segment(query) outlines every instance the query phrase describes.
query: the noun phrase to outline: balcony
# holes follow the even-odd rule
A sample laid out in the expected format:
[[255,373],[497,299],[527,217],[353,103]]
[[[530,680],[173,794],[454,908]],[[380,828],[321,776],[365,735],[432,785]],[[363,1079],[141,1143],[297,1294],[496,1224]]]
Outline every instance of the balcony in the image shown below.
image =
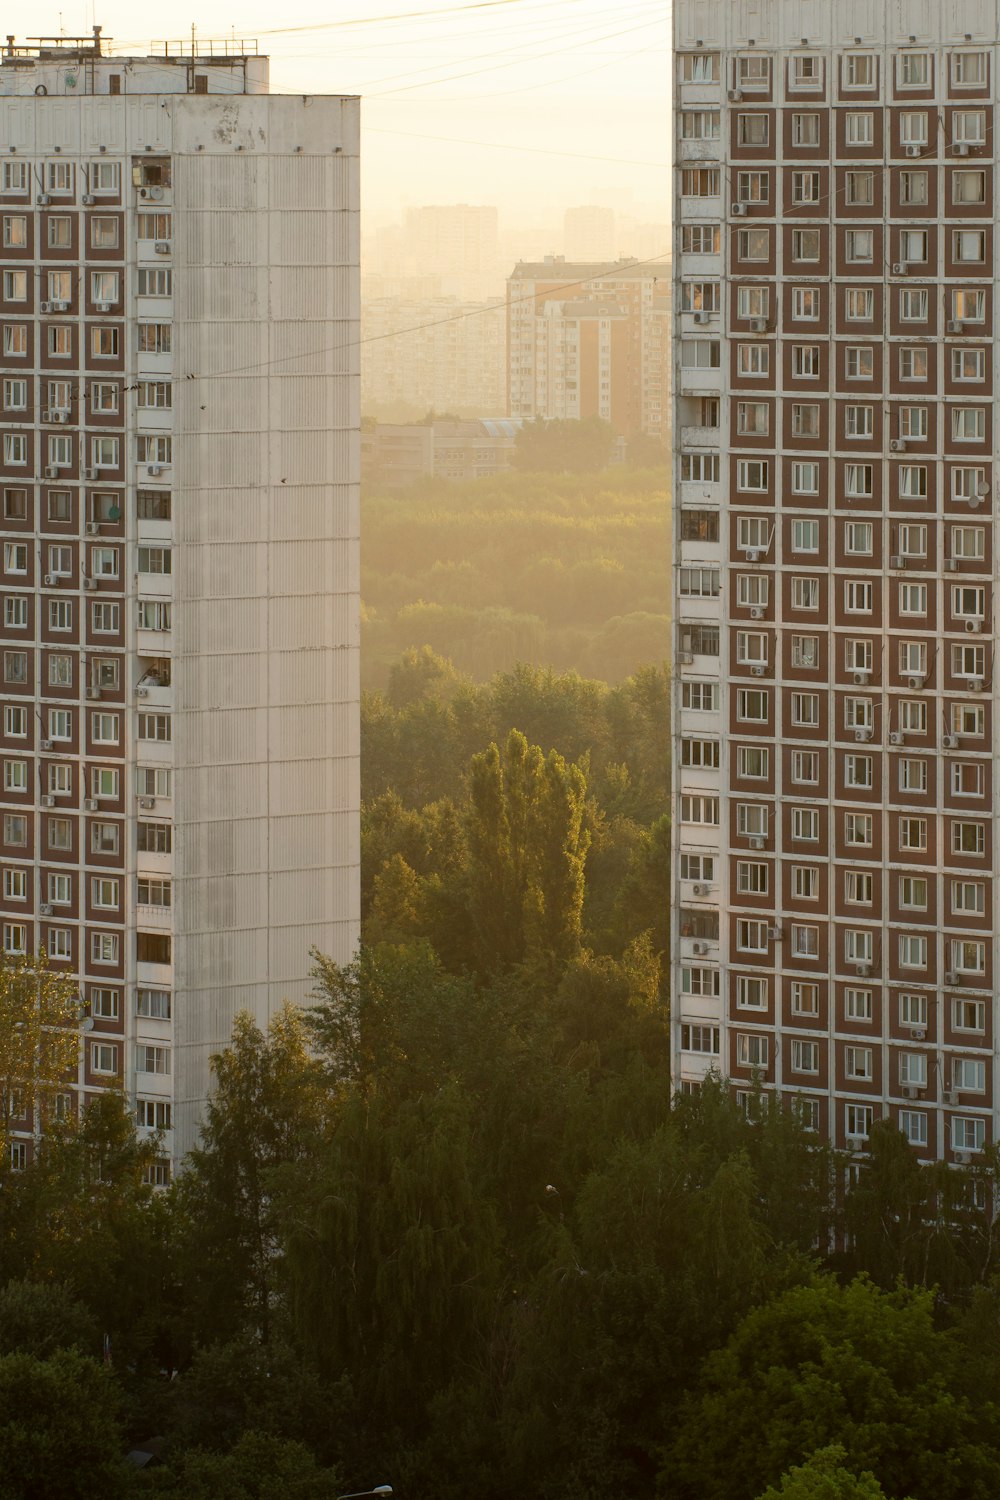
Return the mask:
[[692,448],[701,448],[718,449],[721,444],[721,429],[717,426],[690,425],[681,427],[680,431],[681,447],[685,449]]

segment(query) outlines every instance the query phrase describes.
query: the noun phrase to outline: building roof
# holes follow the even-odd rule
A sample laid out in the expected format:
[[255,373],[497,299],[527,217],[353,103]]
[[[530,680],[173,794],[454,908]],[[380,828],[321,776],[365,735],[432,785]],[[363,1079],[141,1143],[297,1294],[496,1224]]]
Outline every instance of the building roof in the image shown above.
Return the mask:
[[553,280],[564,278],[571,281],[582,280],[624,278],[657,278],[671,274],[671,263],[669,259],[642,262],[632,259],[623,259],[613,262],[579,262],[567,261],[563,256],[548,256],[540,261],[521,261],[516,264],[509,279],[530,279]]

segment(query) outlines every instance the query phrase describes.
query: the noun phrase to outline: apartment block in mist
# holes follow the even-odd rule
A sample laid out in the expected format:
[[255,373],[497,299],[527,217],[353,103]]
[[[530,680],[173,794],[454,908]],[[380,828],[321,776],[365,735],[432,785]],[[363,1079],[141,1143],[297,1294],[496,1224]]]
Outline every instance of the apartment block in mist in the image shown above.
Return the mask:
[[584,205],[567,209],[564,216],[564,254],[567,261],[582,262],[611,262],[615,259],[616,215],[612,208],[600,205]]
[[673,1061],[678,1087],[694,1090],[710,1068],[728,1076],[749,1106],[755,1081],[796,1105],[808,1127],[844,1148],[864,1151],[874,1122],[891,1121],[921,1158],[965,1161],[996,1139],[998,1112],[996,981],[998,937],[995,616],[997,303],[996,190],[997,8],[990,0],[746,4],[679,0],[675,8],[675,738]]
[[389,421],[404,421],[423,417],[430,411],[468,416],[495,416],[504,412],[506,403],[506,309],[502,301],[468,302],[446,297],[385,297],[366,300],[362,306],[361,388],[363,413]]
[[547,256],[542,262],[518,262],[508,280],[508,414],[525,420],[601,418],[611,423],[618,435],[631,436],[642,433],[665,440],[669,430],[671,378],[671,273],[668,261],[646,264],[624,259],[611,264],[569,262],[563,257]]
[[[2,233],[2,731],[2,941],[7,954],[46,949],[54,967],[78,975],[88,1014],[80,1074],[63,1101],[69,1111],[109,1083],[127,1090],[143,1127],[164,1129],[167,1158],[190,1148],[209,1085],[209,1063],[242,1008],[264,1023],[282,1001],[306,999],[311,944],[347,961],[358,933],[358,106],[353,98],[268,95],[268,60],[230,42],[139,57],[106,56],[95,38],[8,46],[0,57],[0,229]],[[31,1152],[27,1120],[14,1164]]]

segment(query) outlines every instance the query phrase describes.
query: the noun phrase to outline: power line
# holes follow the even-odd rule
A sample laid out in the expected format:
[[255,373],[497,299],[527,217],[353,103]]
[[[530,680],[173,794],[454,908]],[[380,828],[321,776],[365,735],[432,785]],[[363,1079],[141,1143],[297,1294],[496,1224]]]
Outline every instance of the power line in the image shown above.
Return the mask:
[[597,162],[654,167],[666,169],[671,165],[667,160],[633,159],[559,150],[555,148],[544,148],[481,140],[406,131],[396,131],[379,127],[362,125],[362,133],[381,133],[413,139],[422,139],[448,143],[517,151],[533,154],[545,154]]
[[609,276],[626,269],[664,263],[668,252],[664,252],[640,260],[618,261],[599,266],[589,275],[570,282],[559,282],[547,291],[528,294],[408,327],[274,359],[212,372],[209,376],[191,372],[182,378],[188,380],[218,379],[268,368],[295,360],[304,360],[347,349],[357,348],[497,311],[504,308],[555,296]]

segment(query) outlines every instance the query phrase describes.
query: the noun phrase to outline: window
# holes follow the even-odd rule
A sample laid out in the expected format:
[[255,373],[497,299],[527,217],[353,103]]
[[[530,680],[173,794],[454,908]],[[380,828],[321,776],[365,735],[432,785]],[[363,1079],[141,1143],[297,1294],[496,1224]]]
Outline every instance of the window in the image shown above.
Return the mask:
[[682,252],[686,254],[705,255],[716,255],[720,253],[721,245],[721,233],[720,226],[716,224],[687,224],[682,226]]
[[794,113],[792,117],[792,140],[794,145],[803,147],[818,146],[820,142],[820,116],[815,113]]
[[16,357],[26,356],[28,350],[27,326],[23,324],[3,324],[3,348],[5,356]]
[[171,323],[140,322],[137,327],[137,348],[139,353],[162,354],[171,352]]
[[927,205],[929,198],[929,175],[927,171],[919,170],[908,170],[899,173],[900,202],[904,205]]
[[768,145],[769,133],[768,127],[770,122],[767,114],[738,114],[736,118],[736,137],[741,145]]
[[[137,291],[139,296],[167,298],[172,294],[172,270],[164,267],[139,267],[138,272]],[[706,130],[710,130],[714,120],[714,132],[696,136],[684,136],[685,139],[718,139],[719,116],[717,111],[701,111],[692,115],[689,111],[682,117],[686,122],[693,118],[704,122]]]
[[951,967],[960,974],[984,975],[986,970],[986,948],[983,942],[971,940],[954,940],[951,944]]
[[768,832],[768,807],[762,804],[740,803],[737,806],[737,829],[740,837],[766,837]]
[[[738,602],[741,607],[754,606],[766,607],[769,599],[769,581],[766,575],[758,574],[737,574],[737,594]],[[716,650],[713,654],[719,654]]]
[[819,695],[814,693],[801,693],[797,692],[792,694],[791,703],[792,726],[814,728],[819,727],[820,717],[820,702]]
[[845,610],[849,613],[871,613],[873,609],[873,586],[871,582],[853,579],[847,579],[845,583]]
[[905,405],[899,408],[899,425],[900,435],[903,439],[922,441],[928,438],[928,410],[926,406]]
[[855,555],[868,557],[873,554],[873,525],[869,522],[846,522],[844,531],[845,541],[845,552],[850,555]]
[[819,956],[819,929],[815,925],[807,924],[791,924],[791,952],[794,957],[801,957],[812,959]]
[[819,900],[819,870],[814,866],[793,865],[791,873],[792,891],[796,899],[807,900]]
[[985,528],[956,526],[951,528],[951,550],[954,557],[966,560],[982,561],[985,555]]
[[875,73],[874,56],[867,54],[848,54],[843,61],[843,83],[845,88],[871,88],[875,81]]
[[792,551],[799,553],[818,553],[819,549],[820,533],[818,520],[810,520],[794,519],[792,525]]
[[873,839],[873,820],[871,814],[847,812],[845,816],[845,843],[852,847],[872,847]]
[[[719,797],[692,795],[681,795],[681,821],[687,823],[719,826]],[[155,795],[170,795],[168,792]]]
[[770,86],[770,76],[771,60],[767,55],[760,53],[753,53],[737,58],[737,80],[739,88],[743,90],[767,90]]
[[990,491],[985,479],[985,470],[978,467],[957,467],[952,470],[952,496],[956,499],[984,498]]
[[92,877],[91,882],[91,900],[93,905],[100,908],[117,910],[119,906],[119,883],[117,879],[109,877]]
[[[719,482],[719,454],[697,453],[681,455],[681,482],[706,483]],[[138,519],[170,519],[170,495],[166,492],[140,490],[137,494]]]
[[769,696],[767,690],[747,689],[737,689],[736,699],[737,719],[742,722],[765,723],[769,721]]
[[872,991],[868,989],[860,989],[849,987],[845,990],[845,1012],[849,1020],[867,1022],[872,1019]]
[[169,465],[172,461],[172,438],[166,434],[141,434],[136,437],[136,454],[138,462],[154,465]]
[[118,854],[120,845],[119,827],[117,823],[104,822],[94,820],[91,825],[91,848],[93,852],[101,854]]
[[746,402],[740,401],[737,405],[737,432],[742,435],[748,434],[766,436],[769,430],[769,407],[767,403]]
[[28,443],[26,435],[19,433],[4,433],[3,447],[4,463],[9,466],[22,466],[27,464],[28,458]]
[[791,582],[791,600],[792,608],[803,611],[815,611],[819,609],[820,591],[820,582],[818,578],[793,575]]
[[766,1009],[768,1002],[768,981],[766,977],[738,975],[736,985],[736,1002],[738,1007],[746,1009]]
[[819,1045],[815,1042],[796,1039],[792,1041],[791,1066],[793,1072],[814,1074],[819,1072]]
[[911,347],[901,346],[899,350],[899,374],[901,379],[926,381],[928,374],[928,350],[922,346]]
[[953,257],[957,262],[984,264],[986,255],[986,236],[984,230],[954,229],[952,233]]
[[791,187],[792,203],[797,204],[817,204],[820,199],[820,173],[811,171],[793,171],[791,175]]
[[118,1073],[118,1048],[116,1044],[100,1042],[91,1044],[91,1069],[93,1073],[109,1075]]
[[981,443],[985,441],[986,433],[986,412],[984,408],[952,407],[952,433],[955,440]]
[[681,970],[681,990],[683,994],[717,998],[720,994],[720,970],[702,967],[684,966]]
[[954,880],[951,883],[952,908],[954,912],[980,916],[985,914],[985,888],[982,882]]
[[141,240],[170,240],[172,227],[170,213],[152,213],[140,212],[138,216],[137,237]]
[[969,1152],[982,1150],[985,1143],[985,1120],[981,1118],[955,1116],[951,1121],[951,1137],[952,1149],[957,1152]]
[[792,287],[792,316],[797,323],[816,323],[820,314],[820,292],[819,287]]
[[681,362],[683,368],[704,368],[719,369],[721,360],[721,346],[719,340],[699,339],[687,339],[681,341]]
[[874,139],[874,114],[870,111],[854,111],[846,113],[845,132],[847,146],[871,146]]
[[720,1049],[720,1028],[716,1026],[692,1024],[684,1024],[681,1028],[681,1048],[685,1051],[718,1056]]
[[[139,381],[137,385],[137,407],[142,408],[149,408],[168,409],[172,407],[172,387],[169,382],[145,381]],[[714,287],[717,293],[717,284],[703,284]]]
[[718,740],[703,740],[684,737],[681,743],[681,764],[686,767],[718,769],[720,764],[720,744]]
[[702,682],[685,679],[682,683],[682,707],[687,710],[702,711],[717,711],[719,704],[719,684],[714,682]]
[[986,1025],[986,1011],[985,1002],[963,999],[952,1000],[952,1017],[953,1025],[956,1030],[979,1033],[984,1033]]
[[848,205],[858,205],[871,206],[874,202],[874,177],[871,171],[849,171],[845,173],[844,200]]
[[865,288],[847,287],[845,294],[845,316],[848,321],[870,322],[874,315],[874,292],[872,288]]
[[792,1013],[796,1015],[815,1016],[819,1014],[819,991],[817,983],[794,981],[791,987],[791,1003]]
[[852,264],[868,264],[874,261],[874,231],[867,229],[852,229],[847,231],[845,238],[845,248],[847,261]]
[[117,713],[102,712],[91,712],[91,731],[92,739],[98,743],[105,743],[118,744],[120,739],[119,722],[119,717]]
[[16,794],[26,792],[28,788],[28,769],[26,760],[9,760],[4,760],[4,787],[6,791]]
[[114,547],[104,547],[92,546],[90,552],[91,572],[96,577],[117,578],[119,574],[119,550]]
[[738,258],[745,262],[767,262],[770,255],[770,230],[766,228],[749,228],[739,230],[737,242]]
[[737,1034],[737,1060],[739,1065],[743,1067],[755,1067],[766,1068],[769,1063],[769,1039],[766,1035],[746,1034]]
[[797,461],[792,464],[791,471],[791,493],[812,495],[819,494],[819,463]]
[[102,602],[92,603],[92,629],[95,634],[118,634],[120,627],[120,605],[116,602]]
[[900,1055],[900,1071],[899,1075],[901,1085],[921,1088],[925,1088],[927,1084],[927,1057],[925,1053],[903,1052]]
[[928,954],[928,941],[925,936],[912,934],[901,934],[899,938],[899,962],[901,967],[919,969],[923,970],[927,968]]
[[[720,588],[720,570],[716,568],[683,567],[679,571],[679,593],[681,597],[692,598],[715,598],[719,596]],[[163,605],[153,601],[139,601],[139,628],[166,630],[170,628],[169,604]],[[149,623],[149,610],[166,609],[166,617],[160,616],[160,624]]]
[[746,492],[763,493],[767,491],[769,480],[769,464],[767,460],[756,460],[740,459],[737,464],[737,489]]
[[953,379],[958,382],[970,382],[981,384],[985,376],[985,350],[981,349],[960,347],[951,349],[951,369]]
[[792,435],[796,437],[818,437],[820,432],[820,407],[815,404],[793,403],[791,409],[791,427]]
[[902,321],[910,321],[925,322],[928,316],[929,302],[927,288],[901,288],[899,294],[899,301],[900,317]]
[[928,778],[928,764],[926,760],[912,757],[901,757],[898,764],[899,789],[904,792],[924,794],[927,790]]
[[899,470],[899,491],[901,497],[919,500],[924,500],[928,498],[928,470],[926,465],[920,464],[901,464]]
[[791,239],[791,257],[793,262],[802,263],[809,263],[818,262],[821,257],[822,241],[820,229],[793,229]]
[[845,353],[845,375],[847,379],[872,380],[874,373],[874,349],[869,346],[847,346]]
[[[818,378],[820,374],[820,351],[818,345],[793,345],[792,354],[792,371],[795,378],[808,379]],[[798,300],[793,293],[793,302]]]
[[746,378],[765,378],[769,375],[770,355],[770,348],[767,344],[749,343],[738,343],[737,348],[737,371],[740,376]]
[[987,60],[985,52],[957,52],[951,55],[951,77],[953,86],[980,87],[987,83]]
[[874,408],[870,405],[859,405],[851,404],[845,407],[845,435],[848,439],[859,440],[867,440],[873,438],[874,428]]
[[72,518],[72,494],[68,491],[50,489],[48,493],[47,514],[50,523],[69,523]]
[[[94,249],[113,249],[119,246],[119,220],[117,216],[99,215],[90,218],[91,244]],[[140,220],[145,216],[140,214]]]
[[791,658],[792,666],[797,668],[813,670],[819,666],[819,637],[812,635],[802,635],[794,634],[791,639]]
[[809,807],[793,807],[791,829],[792,838],[798,841],[818,842],[820,830],[820,817],[818,809]]
[[[171,795],[171,771],[164,767],[145,767],[141,766],[136,769],[137,793],[142,796],[148,796],[158,799],[169,799]],[[718,799],[716,799],[716,814],[714,822],[718,823]]]
[[6,738],[26,738],[28,726],[28,711],[26,707],[9,703],[4,706],[4,733]]
[[845,783],[847,787],[870,789],[873,785],[873,767],[872,758],[866,755],[850,754],[845,757],[844,763]]
[[964,169],[951,171],[951,193],[952,201],[956,206],[967,205],[984,204],[987,200],[985,171]]
[[769,752],[767,746],[742,745],[737,747],[737,775],[743,779],[766,779],[769,773]]
[[845,1073],[848,1079],[863,1081],[871,1081],[873,1077],[873,1056],[871,1047],[847,1046],[845,1050]]

